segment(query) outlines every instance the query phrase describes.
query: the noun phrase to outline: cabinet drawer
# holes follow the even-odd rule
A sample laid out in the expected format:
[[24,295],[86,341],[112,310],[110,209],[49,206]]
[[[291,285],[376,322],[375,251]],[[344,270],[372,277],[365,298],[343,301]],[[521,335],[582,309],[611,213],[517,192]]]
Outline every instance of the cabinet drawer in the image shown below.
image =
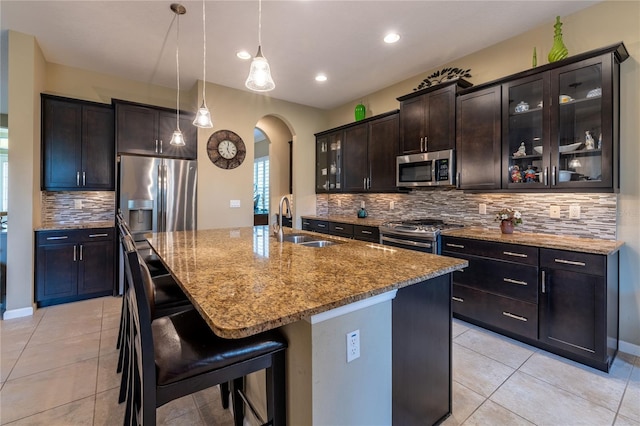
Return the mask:
[[538,336],[538,309],[536,304],[524,302],[496,295],[460,285],[454,284],[453,289],[452,306],[453,312],[510,332],[536,340]]
[[486,257],[529,265],[538,266],[538,248],[536,247],[492,242],[462,238],[443,236],[443,245],[442,250],[452,252]]
[[604,276],[606,272],[606,256],[602,255],[582,253],[562,250],[546,249],[540,249],[540,267],[564,270],[601,276]]
[[329,233],[329,222],[321,220],[304,218],[302,220],[302,229],[321,233]]
[[77,232],[81,235],[83,242],[102,241],[112,241],[115,236],[115,228],[93,228],[91,229],[85,229]]
[[36,245],[67,244],[73,244],[82,241],[82,234],[77,230],[52,230],[50,231],[36,231]]
[[379,242],[379,229],[376,227],[367,226],[359,225],[354,225],[354,238],[358,240],[374,242]]
[[534,304],[538,302],[538,267],[523,265],[459,254],[454,254],[446,251],[442,254],[468,260],[469,266],[462,271],[454,272],[453,279],[454,283],[460,284],[480,290],[516,299]]
[[354,226],[352,224],[348,224],[336,222],[329,222],[329,230],[330,234],[341,236],[349,238],[353,238],[353,230]]

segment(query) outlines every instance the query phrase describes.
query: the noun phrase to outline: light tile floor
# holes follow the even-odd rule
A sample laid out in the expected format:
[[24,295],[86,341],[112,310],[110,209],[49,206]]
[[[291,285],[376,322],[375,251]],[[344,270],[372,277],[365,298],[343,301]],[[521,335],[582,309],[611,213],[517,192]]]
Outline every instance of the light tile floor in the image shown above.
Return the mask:
[[[609,375],[454,319],[453,378],[453,414],[443,425],[640,425],[640,357],[619,353]],[[122,425],[123,406],[116,403],[120,376],[116,373],[117,353],[115,346],[119,322],[121,298],[107,297],[36,310],[34,317],[0,321],[0,424],[23,425]],[[221,408],[218,388],[212,388],[170,403],[158,409],[158,425],[233,425],[230,412]]]

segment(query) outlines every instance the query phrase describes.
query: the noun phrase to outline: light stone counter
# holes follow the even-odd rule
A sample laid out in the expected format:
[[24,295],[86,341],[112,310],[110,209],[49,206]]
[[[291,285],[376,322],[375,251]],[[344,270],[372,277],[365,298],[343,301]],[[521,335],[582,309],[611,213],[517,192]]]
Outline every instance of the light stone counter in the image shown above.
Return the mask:
[[240,228],[174,232],[149,234],[149,242],[217,335],[227,338],[240,338],[297,321],[325,311],[446,274],[468,266],[468,261],[401,249],[385,247],[375,244],[295,230],[295,233],[307,233],[343,243],[320,248],[307,247],[288,242],[278,242],[269,232],[269,227]]
[[40,226],[35,228],[34,231],[59,230],[86,229],[95,228],[111,228],[115,227],[115,221],[103,221],[101,222],[93,222],[71,223],[53,223],[45,222]]
[[619,250],[625,243],[621,241],[573,237],[567,236],[546,234],[518,232],[517,227],[513,234],[502,234],[498,228],[494,229],[466,227],[457,229],[443,231],[443,235],[480,240],[524,245],[537,247],[572,251],[604,255],[612,254]]

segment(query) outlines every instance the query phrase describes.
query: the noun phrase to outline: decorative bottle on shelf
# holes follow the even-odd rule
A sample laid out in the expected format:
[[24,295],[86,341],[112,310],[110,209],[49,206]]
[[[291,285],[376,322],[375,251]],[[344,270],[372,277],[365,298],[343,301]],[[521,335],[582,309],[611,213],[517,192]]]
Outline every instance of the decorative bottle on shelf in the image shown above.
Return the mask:
[[355,108],[355,120],[358,121],[362,120],[365,118],[366,110],[365,106],[364,106],[361,101]]
[[556,16],[556,22],[554,26],[554,40],[552,48],[549,52],[548,57],[549,63],[555,62],[563,59],[568,56],[568,51],[566,47],[563,42],[562,35],[562,29],[561,31],[562,24],[560,21],[560,16]]

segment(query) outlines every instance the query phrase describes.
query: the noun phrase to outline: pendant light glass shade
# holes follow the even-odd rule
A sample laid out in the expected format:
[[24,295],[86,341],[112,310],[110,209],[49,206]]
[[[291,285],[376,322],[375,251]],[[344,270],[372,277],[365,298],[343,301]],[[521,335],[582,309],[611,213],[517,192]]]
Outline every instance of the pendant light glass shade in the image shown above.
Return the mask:
[[203,98],[203,102],[201,106],[197,111],[196,116],[192,124],[200,128],[212,128],[213,125],[210,113]]
[[246,87],[251,90],[260,92],[264,92],[272,90],[275,88],[275,84],[271,76],[270,67],[268,61],[263,55],[261,49],[261,14],[262,10],[261,5],[261,0],[259,0],[258,39],[259,39],[257,55],[253,59],[251,65],[249,75],[245,83]]
[[171,145],[180,146],[184,146],[185,142],[184,137],[179,127],[180,113],[179,109],[180,89],[179,53],[179,34],[180,28],[179,23],[180,15],[186,13],[186,9],[180,4],[172,4],[171,7],[172,11],[176,14],[177,20],[176,54],[176,71],[177,86],[176,109],[176,129],[173,133],[170,143]]
[[212,128],[213,125],[210,113],[206,105],[206,19],[205,0],[203,0],[202,3],[203,29],[203,80],[202,103],[196,114],[193,125],[200,128]]
[[264,92],[272,90],[275,88],[275,84],[271,76],[270,67],[266,58],[262,54],[260,45],[258,51],[251,64],[249,75],[245,83],[246,87],[254,91]]

